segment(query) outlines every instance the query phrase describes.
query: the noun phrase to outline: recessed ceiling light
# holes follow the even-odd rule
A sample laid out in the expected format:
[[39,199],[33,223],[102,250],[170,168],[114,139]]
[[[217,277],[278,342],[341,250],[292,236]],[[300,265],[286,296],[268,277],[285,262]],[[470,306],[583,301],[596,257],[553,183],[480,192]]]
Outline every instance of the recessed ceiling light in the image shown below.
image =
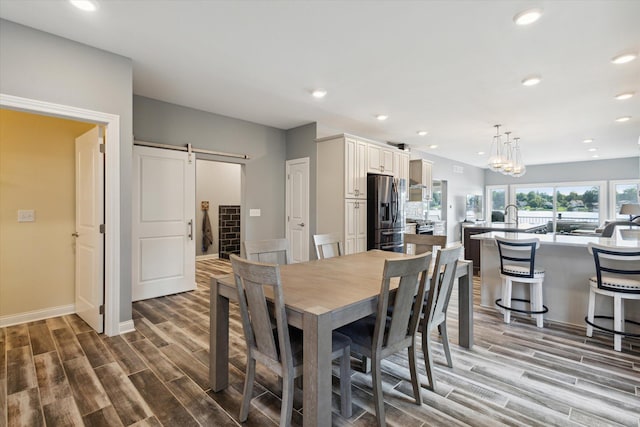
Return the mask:
[[77,8],[84,11],[94,11],[98,8],[97,7],[95,3],[89,0],[69,0],[70,3]]
[[522,80],[522,84],[525,86],[533,86],[539,84],[541,81],[541,77],[537,75],[534,75],[527,77]]
[[594,158],[599,158],[599,155],[597,154],[595,154],[590,157]]
[[431,149],[435,149],[438,148],[438,145],[434,144],[433,144],[429,145],[430,150]]
[[589,148],[588,150],[589,152],[593,152],[597,151],[597,148]]
[[625,92],[617,95],[615,97],[616,100],[625,100],[630,98],[634,96],[635,92]]
[[637,58],[637,54],[635,53],[627,53],[619,55],[618,55],[612,58],[611,62],[615,64],[624,64],[632,61]]
[[312,96],[319,99],[325,97],[327,93],[327,90],[320,88],[319,88],[312,91]]
[[381,114],[377,114],[379,115],[376,115],[376,119],[380,121],[384,121],[388,119],[388,115]]
[[478,150],[477,155],[483,155],[486,153],[483,151],[479,151]]
[[542,13],[542,9],[536,8],[532,9],[526,10],[515,15],[513,19],[516,24],[522,26],[528,25],[533,23],[537,21],[541,17]]
[[429,133],[428,132],[424,130],[421,130],[417,131],[417,133],[419,136],[425,136]]
[[583,142],[584,143],[586,144],[594,142],[592,141],[594,140],[590,138],[588,139],[584,139]]
[[615,121],[618,122],[625,122],[630,120],[631,118],[631,116],[621,116],[623,117],[616,118]]

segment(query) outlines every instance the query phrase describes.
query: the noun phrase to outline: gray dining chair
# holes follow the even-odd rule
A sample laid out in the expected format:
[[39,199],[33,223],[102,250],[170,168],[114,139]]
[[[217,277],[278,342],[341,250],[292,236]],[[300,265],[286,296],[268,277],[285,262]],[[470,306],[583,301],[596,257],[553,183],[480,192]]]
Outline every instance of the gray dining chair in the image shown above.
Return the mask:
[[342,256],[344,253],[343,246],[342,242],[337,234],[332,233],[330,234],[318,234],[313,236],[317,259],[321,259],[330,258],[336,256]]
[[[408,349],[409,363],[412,387],[416,404],[421,405],[422,401],[416,361],[416,335],[426,288],[428,271],[431,260],[431,254],[427,253],[410,257],[385,260],[376,314],[364,318],[337,329],[340,333],[349,336],[352,341],[352,349],[372,359],[372,376],[374,403],[378,426],[386,426],[381,375],[381,361],[403,349]],[[390,283],[399,279],[398,285],[390,302]],[[388,318],[387,311],[391,302],[395,308]]]
[[288,240],[283,238],[279,238],[277,239],[271,239],[252,241],[245,241],[242,243],[244,252],[246,259],[251,261],[275,264],[290,264],[290,249]]
[[454,247],[438,250],[430,281],[426,301],[423,306],[422,333],[422,345],[425,362],[426,371],[429,382],[428,388],[435,392],[436,386],[434,377],[433,360],[431,341],[431,332],[437,327],[439,331],[448,367],[453,367],[447,330],[447,311],[454,283],[458,260],[462,249],[461,244]]
[[[247,357],[244,390],[239,418],[242,423],[247,420],[253,389],[257,361],[283,379],[282,401],[280,427],[291,426],[294,389],[294,380],[303,374],[303,335],[301,330],[288,326],[279,265],[254,262],[232,255],[230,257],[238,295],[238,300],[247,349]],[[351,341],[347,336],[334,332],[332,336],[332,359],[340,358],[340,380],[341,412],[346,419],[352,416],[351,394],[350,349]],[[266,287],[273,296],[274,328],[266,296]]]

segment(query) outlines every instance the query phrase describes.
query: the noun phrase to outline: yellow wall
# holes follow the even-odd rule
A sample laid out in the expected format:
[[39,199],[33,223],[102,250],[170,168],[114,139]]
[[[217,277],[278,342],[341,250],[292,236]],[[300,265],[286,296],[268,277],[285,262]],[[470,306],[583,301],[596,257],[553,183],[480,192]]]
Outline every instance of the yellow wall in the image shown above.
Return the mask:
[[[74,303],[74,241],[72,235],[75,229],[75,194],[74,139],[96,125],[0,109],[0,317],[67,305]],[[17,223],[17,213],[19,209],[35,209],[35,222]]]

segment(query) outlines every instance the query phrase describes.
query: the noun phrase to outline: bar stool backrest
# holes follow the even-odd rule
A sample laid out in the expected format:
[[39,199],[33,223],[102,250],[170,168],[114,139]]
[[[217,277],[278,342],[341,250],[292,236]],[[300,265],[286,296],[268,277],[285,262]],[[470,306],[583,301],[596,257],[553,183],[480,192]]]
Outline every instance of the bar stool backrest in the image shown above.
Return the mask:
[[[536,250],[540,247],[539,239],[535,238],[527,239],[511,239],[496,237],[495,239],[498,247],[500,258],[500,268],[501,274],[514,277],[527,278],[534,278],[535,270],[535,258]],[[512,266],[521,267],[517,272],[512,268],[507,267]]]
[[[627,290],[624,286],[624,280],[629,279],[637,282],[640,278],[640,249],[636,248],[630,248],[612,247],[593,243],[589,243],[588,248],[589,252],[594,256],[598,288],[611,291],[636,294],[640,293],[640,288],[636,286],[630,286]],[[615,278],[615,287],[608,284]]]

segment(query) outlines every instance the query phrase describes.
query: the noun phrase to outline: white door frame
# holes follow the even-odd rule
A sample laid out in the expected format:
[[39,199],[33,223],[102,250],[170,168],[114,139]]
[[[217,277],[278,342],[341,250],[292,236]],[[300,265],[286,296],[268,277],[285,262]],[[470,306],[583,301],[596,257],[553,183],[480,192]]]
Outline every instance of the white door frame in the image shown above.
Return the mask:
[[[27,112],[94,123],[106,127],[105,180],[105,250],[104,254],[105,290],[105,335],[112,336],[120,334],[120,216],[120,116],[116,115],[48,102],[19,97],[0,93],[0,107]],[[129,322],[125,322],[124,328],[129,328]]]

